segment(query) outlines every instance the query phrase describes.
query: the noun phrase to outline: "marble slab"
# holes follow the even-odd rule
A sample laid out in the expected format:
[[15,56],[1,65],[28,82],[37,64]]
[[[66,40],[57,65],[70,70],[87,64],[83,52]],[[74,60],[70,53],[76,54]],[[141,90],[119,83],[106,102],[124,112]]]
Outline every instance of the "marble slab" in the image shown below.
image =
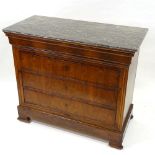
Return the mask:
[[118,49],[124,49],[131,52],[132,51],[134,52],[138,50],[148,30],[148,29],[144,28],[125,26],[116,25],[100,23],[83,21],[67,19],[48,17],[35,15],[15,24],[12,25],[2,30],[5,32],[7,32],[32,36],[44,38],[51,39],[61,40],[69,42],[76,42],[82,44],[111,48]]

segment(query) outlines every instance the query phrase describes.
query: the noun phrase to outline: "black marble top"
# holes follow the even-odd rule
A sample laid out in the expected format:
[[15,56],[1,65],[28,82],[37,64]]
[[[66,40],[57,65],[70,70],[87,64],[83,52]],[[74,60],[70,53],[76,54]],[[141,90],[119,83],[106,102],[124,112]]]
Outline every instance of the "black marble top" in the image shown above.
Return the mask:
[[78,43],[91,45],[96,46],[100,46],[112,48],[124,49],[132,51],[138,50],[146,34],[148,29],[144,28],[132,27],[116,25],[99,23],[94,22],[90,22],[75,20],[49,17],[39,16],[33,16],[31,17],[26,19],[2,30],[5,32],[9,32],[19,34],[21,34],[44,38],[61,40],[70,42],[73,41]]

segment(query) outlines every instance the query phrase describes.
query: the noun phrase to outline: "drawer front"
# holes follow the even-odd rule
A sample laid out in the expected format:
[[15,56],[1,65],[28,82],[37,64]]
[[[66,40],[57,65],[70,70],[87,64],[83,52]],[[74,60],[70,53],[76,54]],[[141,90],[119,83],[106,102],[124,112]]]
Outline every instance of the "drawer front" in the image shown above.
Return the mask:
[[87,82],[92,82],[95,84],[100,84],[106,87],[113,88],[117,88],[118,86],[119,71],[115,68],[110,66],[96,66],[84,63],[77,62],[73,62],[68,60],[64,60],[48,57],[36,55],[34,55],[30,53],[21,51],[21,55],[20,56],[21,60],[21,64],[24,69],[28,69],[33,71],[41,73],[46,74],[58,75],[68,77],[79,80]]
[[68,118],[72,118],[77,120],[86,122],[92,124],[105,127],[111,126],[110,127],[114,126],[115,122],[116,108],[118,88],[119,70],[114,67],[105,65],[96,65],[88,63],[71,61],[72,60],[63,60],[59,58],[49,57],[41,55],[37,55],[30,52],[20,51],[20,62],[22,74],[24,93],[25,103],[39,106],[45,108],[51,112],[60,115],[62,115]]
[[23,85],[26,87],[34,88],[35,90],[39,90],[49,94],[59,94],[64,97],[76,100],[78,100],[85,103],[92,104],[97,106],[111,108],[111,109],[115,109],[116,107],[116,103],[117,91],[106,89],[105,89],[101,87],[97,87],[93,85],[87,85],[78,81],[71,80],[68,78],[64,78],[57,76],[45,77],[47,76],[33,74],[27,73],[23,73]]
[[47,109],[48,111],[58,115],[66,117],[72,119],[77,120],[91,124],[103,127],[107,126],[113,126],[115,122],[115,112],[111,110],[106,109],[97,107],[90,105],[84,104],[78,101],[70,100],[69,100],[66,98],[62,98],[58,96],[54,95],[48,95],[44,93],[37,91],[26,89],[24,89],[25,99],[25,104],[28,104],[36,106],[42,107],[42,109]]

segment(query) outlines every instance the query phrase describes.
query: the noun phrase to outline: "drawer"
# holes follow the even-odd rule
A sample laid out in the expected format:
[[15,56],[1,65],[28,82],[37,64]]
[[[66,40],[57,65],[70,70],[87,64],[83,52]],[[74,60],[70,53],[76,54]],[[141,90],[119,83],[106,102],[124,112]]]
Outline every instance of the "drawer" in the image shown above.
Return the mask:
[[39,90],[48,94],[57,94],[69,99],[72,99],[77,100],[84,103],[85,104],[90,104],[102,107],[106,107],[111,109],[115,109],[116,107],[117,91],[112,89],[104,88],[100,86],[93,85],[92,83],[88,83],[82,82],[78,80],[74,80],[66,77],[54,76],[47,76],[29,73],[27,72],[23,72],[22,75],[23,79],[23,83],[24,87],[28,87],[32,88],[36,90]]
[[97,107],[91,105],[80,103],[82,102],[71,100],[66,99],[68,98],[63,98],[56,95],[49,95],[42,92],[37,91],[25,88],[24,91],[25,100],[25,104],[33,105],[33,107],[35,106],[39,106],[39,108],[49,111],[49,113],[53,113],[58,115],[63,116],[67,118],[76,120],[103,127],[107,127],[114,126],[115,120],[115,111]]
[[23,69],[25,69],[37,72],[38,73],[57,75],[61,76],[68,77],[79,80],[87,82],[91,82],[95,84],[99,84],[110,88],[116,88],[118,87],[119,71],[117,68],[111,66],[103,65],[99,65],[97,66],[85,63],[75,62],[68,60],[63,60],[61,59],[44,56],[36,55],[29,52],[27,52],[21,51],[20,53],[21,65]]

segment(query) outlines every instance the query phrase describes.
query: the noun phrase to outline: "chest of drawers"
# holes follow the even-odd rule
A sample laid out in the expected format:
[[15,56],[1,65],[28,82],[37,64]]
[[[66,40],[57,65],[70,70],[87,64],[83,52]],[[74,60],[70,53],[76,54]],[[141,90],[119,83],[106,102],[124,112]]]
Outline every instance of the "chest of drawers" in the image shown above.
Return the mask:
[[14,62],[15,66],[19,98],[19,107],[18,105],[19,120],[29,122],[33,120],[41,121],[94,136],[109,141],[110,146],[118,148],[123,148],[122,143],[124,132],[128,122],[132,116],[132,110],[133,106],[132,101],[133,91],[136,72],[137,62],[139,51],[139,47],[148,29],[105,24],[73,20],[38,16],[32,16],[32,17],[6,28],[3,30],[8,37],[13,49]]

